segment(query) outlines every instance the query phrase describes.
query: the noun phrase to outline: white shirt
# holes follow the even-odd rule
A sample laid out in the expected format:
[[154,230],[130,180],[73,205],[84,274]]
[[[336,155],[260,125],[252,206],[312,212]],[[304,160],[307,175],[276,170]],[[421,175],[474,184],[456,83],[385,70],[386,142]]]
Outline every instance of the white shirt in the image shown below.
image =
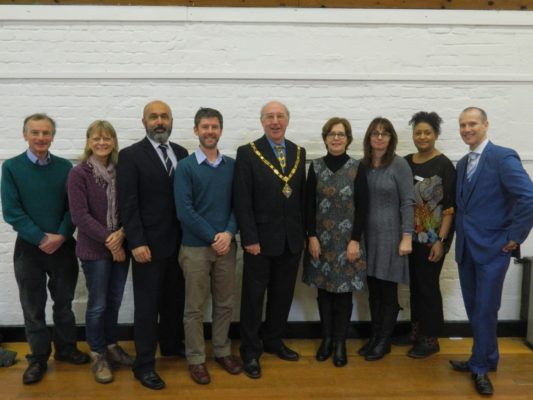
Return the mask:
[[148,136],[146,136],[154,148],[160,159],[162,163],[165,167],[166,169],[166,165],[163,156],[163,154],[159,146],[163,144],[167,146],[167,154],[173,165],[174,169],[176,168],[178,161],[176,156],[173,150],[168,141],[165,143],[160,143],[153,140]]

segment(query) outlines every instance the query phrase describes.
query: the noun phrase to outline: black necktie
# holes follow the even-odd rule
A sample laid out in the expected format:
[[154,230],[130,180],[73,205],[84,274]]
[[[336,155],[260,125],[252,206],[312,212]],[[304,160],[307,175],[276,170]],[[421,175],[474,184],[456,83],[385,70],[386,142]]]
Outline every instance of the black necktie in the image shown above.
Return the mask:
[[174,168],[171,160],[168,155],[168,146],[163,144],[159,146],[159,150],[160,149],[163,155],[163,157],[164,163],[169,177],[170,176],[171,176],[174,170]]

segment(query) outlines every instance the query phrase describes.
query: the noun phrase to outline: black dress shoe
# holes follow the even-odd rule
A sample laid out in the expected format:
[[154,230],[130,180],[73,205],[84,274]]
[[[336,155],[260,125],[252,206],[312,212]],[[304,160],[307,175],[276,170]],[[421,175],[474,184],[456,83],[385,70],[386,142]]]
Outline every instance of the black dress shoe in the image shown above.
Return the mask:
[[243,368],[244,374],[253,379],[256,379],[261,377],[261,368],[258,359],[254,358],[244,363]]
[[23,374],[23,384],[30,384],[38,382],[42,379],[47,369],[47,362],[31,362]]
[[154,371],[148,371],[141,373],[135,373],[135,378],[139,380],[143,386],[153,390],[161,390],[166,386],[165,383],[158,374]]
[[82,352],[76,348],[67,351],[57,352],[54,355],[55,360],[66,362],[77,365],[85,364],[90,362],[90,357],[87,353]]
[[274,349],[266,347],[264,348],[265,352],[268,353],[277,355],[280,359],[288,361],[295,361],[299,360],[299,354],[286,346],[282,343],[281,344],[277,349]]
[[485,396],[493,395],[494,391],[493,386],[487,374],[477,374],[473,373],[472,378],[474,382],[476,390],[480,395],[487,395]]
[[331,356],[333,349],[333,343],[331,337],[327,337],[322,340],[318,350],[317,349],[316,357],[317,361],[324,361]]
[[[471,371],[467,361],[451,360],[449,360],[450,365],[451,365],[453,370],[460,372],[469,372]],[[497,371],[497,367],[492,365],[489,369],[490,372],[495,372]]]

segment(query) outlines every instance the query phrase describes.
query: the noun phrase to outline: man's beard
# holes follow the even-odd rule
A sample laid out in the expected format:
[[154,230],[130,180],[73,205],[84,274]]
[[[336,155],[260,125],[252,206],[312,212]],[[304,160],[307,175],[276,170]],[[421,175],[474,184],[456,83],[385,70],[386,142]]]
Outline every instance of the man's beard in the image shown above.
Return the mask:
[[[170,136],[172,131],[172,127],[171,127],[167,129],[163,127],[159,126],[157,126],[151,129],[146,128],[146,132],[149,138],[157,142],[162,144],[167,142]],[[161,129],[165,129],[162,132]]]
[[208,149],[212,149],[217,148],[218,140],[211,144],[206,144],[206,141],[200,138],[199,139],[200,143],[204,148]]

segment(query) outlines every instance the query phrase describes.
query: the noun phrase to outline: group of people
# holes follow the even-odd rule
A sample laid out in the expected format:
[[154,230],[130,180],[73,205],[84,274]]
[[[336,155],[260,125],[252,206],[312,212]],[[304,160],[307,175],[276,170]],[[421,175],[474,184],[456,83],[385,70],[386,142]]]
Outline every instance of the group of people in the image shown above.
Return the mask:
[[[397,283],[410,284],[412,330],[404,340],[411,345],[408,356],[421,359],[439,351],[438,337],[444,321],[439,279],[444,259],[456,232],[456,255],[465,307],[473,329],[474,346],[469,361],[449,361],[456,371],[469,371],[479,394],[492,394],[493,388],[487,372],[496,370],[499,358],[496,331],[503,282],[512,251],[525,240],[533,224],[533,185],[515,151],[492,144],[487,138],[488,120],[481,108],[467,107],[459,116],[460,135],[471,151],[457,163],[457,174],[452,162],[435,147],[442,120],[435,112],[417,112],[411,120],[413,142],[418,151],[403,158],[396,154],[398,135],[389,119],[378,117],[370,123],[363,139],[363,158],[357,161],[346,153],[353,140],[351,125],[345,118],[331,117],[321,129],[327,155],[311,162],[306,178],[306,150],[284,137],[291,117],[288,108],[278,100],[265,103],[259,114],[264,136],[238,148],[235,160],[220,153],[217,146],[224,127],[221,112],[211,108],[199,108],[192,128],[200,144],[193,154],[169,140],[173,123],[171,107],[158,99],[145,105],[142,121],[147,137],[119,152],[116,131],[108,121],[95,121],[88,127],[82,160],[76,167],[49,152],[55,133],[55,122],[46,114],[33,114],[25,119],[22,132],[29,147],[23,154],[3,162],[1,190],[4,219],[17,231],[14,265],[30,351],[22,382],[35,383],[44,378],[53,340],[56,360],[79,364],[90,363],[96,382],[111,382],[115,365],[129,366],[142,385],[157,390],[166,386],[154,368],[158,343],[161,356],[180,355],[186,357],[191,378],[199,384],[209,384],[203,328],[204,307],[210,293],[212,298],[212,345],[215,361],[230,374],[244,373],[251,378],[261,378],[260,354],[267,351],[286,361],[297,361],[300,355],[281,341],[290,310],[301,257],[303,252],[303,282],[315,288],[323,337],[315,357],[320,362],[332,357],[335,367],[347,365],[346,337],[352,313],[352,292],[368,287],[372,335],[358,353],[368,361],[379,360],[390,352],[394,328],[399,310]],[[134,338],[136,354],[133,358],[117,342],[117,321],[131,258],[134,298]],[[236,232],[244,250],[240,318],[240,358],[232,355],[228,333],[234,307]],[[90,356],[76,348],[76,327],[71,307],[78,274],[79,257],[87,286],[86,334]],[[53,302],[54,334],[51,338],[44,315],[48,286]],[[77,242],[72,238],[77,227]]]

